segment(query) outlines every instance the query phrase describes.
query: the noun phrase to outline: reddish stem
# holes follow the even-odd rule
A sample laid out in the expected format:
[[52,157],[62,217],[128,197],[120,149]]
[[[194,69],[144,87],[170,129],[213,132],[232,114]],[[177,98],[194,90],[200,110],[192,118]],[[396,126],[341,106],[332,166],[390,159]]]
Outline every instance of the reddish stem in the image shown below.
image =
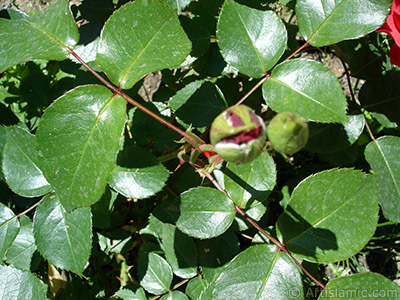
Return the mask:
[[86,68],[97,78],[105,85],[111,90],[122,97],[127,101],[135,106],[142,111],[158,121],[169,128],[173,130],[182,136],[193,146],[200,151],[200,143],[194,139],[191,135],[177,127],[171,123],[167,121],[152,111],[131,98],[127,95],[120,89],[117,88],[110,83],[106,80],[92,68],[79,57],[73,50],[66,47],[69,53],[72,55]]

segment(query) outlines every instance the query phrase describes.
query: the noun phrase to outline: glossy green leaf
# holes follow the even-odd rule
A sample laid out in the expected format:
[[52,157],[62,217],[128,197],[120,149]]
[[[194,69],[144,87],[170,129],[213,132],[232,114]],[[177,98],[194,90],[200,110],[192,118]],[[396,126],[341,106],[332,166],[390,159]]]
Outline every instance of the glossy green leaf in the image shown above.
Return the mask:
[[304,38],[310,42],[310,44],[317,47],[329,45],[348,39],[355,39],[365,35],[377,29],[384,23],[389,11],[392,0],[337,0],[333,1],[329,0],[298,0],[296,6],[296,14],[300,31]]
[[173,8],[177,9],[178,12],[185,8],[192,0],[161,0],[161,2]]
[[169,292],[163,296],[160,300],[189,300],[189,299],[185,294],[181,292],[176,290],[176,291]]
[[349,122],[330,124],[309,123],[309,139],[306,147],[309,151],[319,153],[330,153],[342,150],[352,145],[359,137],[363,131],[365,124],[365,117],[361,114],[358,115],[349,115]]
[[185,293],[187,295],[191,298],[189,299],[196,299],[196,300],[200,299],[200,298],[203,293],[205,289],[208,285],[205,281],[204,279],[199,276],[196,277],[190,280],[186,286]]
[[33,222],[35,239],[37,248],[44,258],[48,260],[50,264],[62,269],[69,270],[80,275],[83,271],[88,261],[92,246],[91,215],[89,207],[78,208],[71,212],[67,212],[63,207],[57,197],[53,195],[48,195],[43,198],[36,210]]
[[228,163],[224,172],[224,182],[225,188],[233,201],[239,206],[246,209],[253,207],[266,200],[268,196],[273,189],[276,183],[276,167],[273,159],[266,151],[264,153],[251,162],[246,164],[238,164]]
[[388,300],[396,300],[400,299],[400,286],[387,278],[379,274],[366,272],[338,278],[329,281],[326,287],[332,293],[334,297],[324,290],[321,293],[318,300],[327,300],[331,299],[340,300],[346,300],[350,299],[359,300],[371,299]]
[[191,44],[179,23],[175,10],[153,0],[141,0],[128,3],[116,11],[108,20],[103,29],[99,43],[96,62],[105,72],[113,83],[124,89],[129,89],[142,77],[147,73],[162,69],[175,67],[182,63],[191,51]]
[[96,202],[102,195],[106,186],[108,178],[113,170],[126,117],[125,112],[126,102],[122,97],[113,95],[106,87],[95,85],[89,85],[75,88],[56,100],[45,112],[37,130],[39,164],[46,178],[53,188],[64,208],[69,211],[78,207],[87,206]]
[[277,221],[277,228],[281,241],[286,245],[288,250],[300,257],[312,262],[327,263],[346,259],[358,253],[372,237],[376,229],[379,209],[377,200],[376,185],[376,176],[372,176],[353,169],[333,169],[314,174],[305,179],[294,189],[290,200],[284,212]]
[[[6,132],[5,127],[1,126],[0,127],[0,166],[4,165],[3,164],[3,155],[4,147],[6,143]],[[5,181],[5,179],[2,167],[0,169],[0,181]],[[0,112],[2,108],[2,107],[0,104]]]
[[180,195],[180,214],[176,224],[179,229],[190,236],[202,239],[215,237],[225,232],[234,220],[235,214],[235,210],[233,202],[223,193],[215,189],[206,187],[199,187],[188,190]]
[[[281,300],[294,299],[303,299],[303,294],[300,274],[298,268],[292,260],[284,253],[279,251],[275,246],[263,245],[251,247],[242,252],[229,263],[215,281],[211,299],[215,300],[224,299],[246,300],[267,299]],[[293,290],[299,291],[293,295]]]
[[12,66],[19,63],[35,59],[58,60],[62,60],[66,59],[69,53],[66,49],[67,47],[72,48],[76,45],[79,39],[78,31],[72,15],[69,9],[68,0],[56,0],[52,5],[31,17],[15,20],[11,20],[0,18],[0,73]]
[[222,55],[227,62],[242,73],[251,77],[257,78],[261,77],[276,64],[284,52],[286,47],[287,39],[287,33],[284,24],[274,12],[268,10],[262,11],[238,3],[233,0],[227,0],[223,5],[218,24],[217,31],[218,46],[220,47]]
[[139,260],[139,277],[141,286],[150,293],[158,295],[167,292],[170,288],[171,283],[173,275],[171,267],[166,260],[154,252],[150,252],[145,260],[143,257]]
[[400,89],[398,88],[400,85],[400,72],[396,71],[389,71],[383,77],[378,80],[368,81],[363,85],[359,93],[359,99],[363,107],[370,112],[379,113],[383,114],[392,122],[394,122],[400,125]]
[[191,278],[197,275],[197,251],[196,246],[193,239],[182,233],[173,225],[169,224],[163,224],[162,229],[162,246],[165,252],[165,256],[167,260],[171,266],[174,274],[182,278]]
[[35,240],[33,235],[33,231],[32,222],[29,217],[24,215],[19,218],[20,222],[20,230],[17,236],[12,244],[8,249],[6,255],[6,262],[20,269],[27,270],[31,269],[32,256],[36,250]]
[[46,297],[47,291],[47,286],[33,274],[27,271],[23,271],[16,268],[10,266],[0,265],[0,300],[14,300],[27,299],[44,300],[49,299]]
[[116,295],[120,298],[124,300],[146,300],[148,299],[143,289],[139,286],[135,284],[130,284],[128,285],[116,292]]
[[164,186],[170,173],[149,151],[138,147],[129,147],[120,152],[117,161],[117,165],[112,172],[109,181],[109,185],[118,192],[127,197],[141,199],[147,198],[159,192]]
[[223,267],[236,256],[240,252],[240,248],[238,238],[232,231],[228,231],[223,234],[215,238],[202,240],[197,240],[197,246],[199,258],[199,264],[204,280],[209,283],[213,282],[220,273]]
[[280,64],[272,70],[271,77],[267,79],[262,88],[264,98],[267,104],[276,112],[293,112],[311,121],[326,123],[331,122],[348,122],[346,115],[347,102],[340,84],[338,80],[328,68],[315,61],[300,59],[293,59]]
[[36,137],[29,133],[27,130],[17,126],[6,127],[6,136],[7,140],[4,148],[3,159],[3,171],[8,185],[14,192],[22,196],[29,197],[34,197],[43,195],[51,191],[51,187],[38,166],[36,148]]
[[378,198],[384,214],[387,218],[393,221],[400,222],[400,163],[399,159],[400,147],[400,138],[393,136],[383,136],[368,144],[365,150],[365,156],[373,171],[378,174]]
[[208,80],[196,81],[189,84],[179,91],[178,91],[176,95],[172,97],[169,103],[171,107],[179,118],[187,124],[191,124],[195,127],[203,127],[211,124],[214,119],[223,111],[227,108],[227,104],[221,92],[217,86]]
[[7,250],[16,238],[18,233],[20,229],[20,224],[17,218],[15,218],[13,211],[6,206],[0,202],[0,240],[2,241],[0,245],[0,262],[2,262],[4,256]]

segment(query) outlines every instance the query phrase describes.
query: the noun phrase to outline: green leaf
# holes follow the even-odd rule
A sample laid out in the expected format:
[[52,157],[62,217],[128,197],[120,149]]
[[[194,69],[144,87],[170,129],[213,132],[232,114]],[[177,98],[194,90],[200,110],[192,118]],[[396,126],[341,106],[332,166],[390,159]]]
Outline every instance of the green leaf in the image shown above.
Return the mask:
[[29,197],[34,197],[43,195],[51,191],[51,187],[44,176],[37,164],[36,141],[36,137],[31,134],[26,130],[17,126],[6,127],[6,144],[4,148],[3,159],[3,171],[7,182],[10,188],[16,193],[22,196]]
[[23,271],[16,268],[10,266],[0,265],[0,300],[36,299],[34,300],[46,300],[47,286],[33,274],[27,271]]
[[185,294],[181,292],[176,290],[177,291],[171,291],[164,295],[160,300],[189,300],[189,299]]
[[20,225],[18,220],[15,216],[12,210],[7,207],[4,204],[0,203],[0,240],[2,241],[0,245],[0,261],[1,263],[6,252],[17,236],[20,229]]
[[117,161],[117,165],[112,172],[109,181],[111,187],[126,197],[141,199],[147,198],[159,192],[164,186],[170,173],[153,155],[152,153],[144,149],[133,146],[125,149],[119,154]]
[[240,248],[238,238],[232,231],[228,231],[223,234],[215,238],[203,240],[198,240],[197,245],[199,257],[199,265],[204,279],[209,283],[213,282],[220,273],[223,267],[230,261],[240,252]]
[[239,206],[246,209],[256,206],[260,203],[265,201],[270,193],[273,189],[276,183],[276,167],[273,158],[265,151],[264,153],[251,162],[250,163],[237,165],[238,164],[228,163],[224,172],[224,183],[226,190],[234,202]]
[[[309,129],[310,133],[308,142],[306,147],[309,151],[319,153],[330,153],[339,151],[349,147],[359,138],[364,129],[365,123],[364,115],[361,114],[357,115],[349,115],[349,122],[330,124],[309,123]],[[331,143],[334,139],[335,143]]]
[[0,73],[12,66],[22,62],[36,59],[57,60],[62,60],[66,59],[69,53],[66,48],[73,48],[77,43],[79,39],[78,31],[72,15],[69,9],[68,0],[57,0],[47,8],[39,12],[32,17],[15,20],[11,20],[0,18]]
[[191,124],[195,127],[203,127],[211,124],[214,119],[223,111],[227,108],[227,104],[219,88],[211,82],[207,80],[199,80],[201,81],[196,81],[189,84],[182,89],[178,91],[176,95],[172,97],[169,103],[171,107],[179,118],[187,124]]
[[290,200],[284,212],[277,221],[277,229],[282,243],[286,245],[288,250],[311,262],[328,263],[346,259],[358,253],[371,238],[376,230],[379,208],[377,204],[376,177],[351,169],[333,169],[315,174],[305,179],[294,189]]
[[355,1],[349,0],[337,0],[333,1],[327,0],[298,0],[296,6],[296,14],[300,31],[303,37],[312,45],[317,47],[329,45],[345,40],[358,38],[376,30],[384,23],[389,11],[392,0],[359,0]]
[[328,68],[315,61],[300,59],[293,59],[280,64],[272,70],[271,77],[267,79],[262,88],[264,98],[267,104],[276,112],[293,112],[311,121],[327,123],[330,122],[348,122],[346,115],[347,102],[340,84],[338,80]]
[[105,72],[113,83],[119,86],[123,89],[129,89],[147,73],[162,69],[175,67],[182,63],[191,51],[191,44],[179,23],[175,10],[171,8],[167,7],[156,1],[150,0],[140,0],[128,3],[116,11],[108,20],[103,29],[99,43],[96,62]]
[[50,264],[62,269],[69,270],[81,276],[88,261],[92,245],[91,216],[89,207],[80,208],[68,213],[63,207],[57,197],[53,195],[48,195],[43,198],[36,211],[33,222],[34,232],[37,248],[44,258],[48,260]]
[[205,289],[208,285],[205,281],[204,279],[199,276],[196,277],[190,280],[186,286],[185,293],[187,295],[191,298],[189,299],[196,299],[196,300],[200,299],[200,298],[203,293]]
[[389,71],[383,77],[378,80],[368,81],[363,85],[360,91],[359,96],[360,101],[364,108],[370,112],[374,112],[383,114],[392,122],[394,122],[400,125],[400,89],[397,87],[400,86],[400,72],[396,71]]
[[20,230],[17,236],[10,247],[8,249],[6,255],[6,261],[10,264],[20,269],[27,270],[31,269],[32,256],[36,250],[35,240],[33,235],[33,231],[32,222],[29,217],[24,215],[19,218],[20,222]]
[[399,203],[400,199],[400,164],[399,160],[400,146],[400,138],[393,136],[384,136],[368,144],[365,150],[365,156],[373,171],[378,174],[378,184],[377,186],[379,202],[382,208],[385,217],[393,221],[400,222],[400,207]]
[[276,64],[284,52],[286,47],[287,39],[287,34],[285,26],[279,17],[272,11],[267,10],[263,11],[251,8],[240,4],[232,0],[227,0],[224,4],[221,12],[217,28],[217,33],[218,45],[225,60],[240,72],[251,77],[256,78],[261,77]]
[[134,284],[130,284],[128,285],[116,292],[116,295],[120,298],[124,300],[147,300],[146,293],[145,295],[144,289],[139,286]]
[[[6,137],[7,135],[6,130],[4,126],[0,126],[0,166],[2,166],[3,166],[3,155],[4,147],[6,143]],[[5,180],[3,171],[2,167],[0,169],[0,181],[4,181]],[[3,107],[4,106],[0,105],[0,115],[1,119],[3,117],[1,114]]]
[[173,225],[169,224],[163,224],[162,229],[162,244],[165,254],[167,260],[171,266],[173,270],[174,274],[182,278],[191,278],[197,275],[197,251],[196,246],[193,239],[182,233]]
[[189,190],[181,194],[180,199],[180,214],[176,224],[179,229],[190,236],[202,239],[215,237],[225,232],[234,220],[235,214],[235,210],[234,203],[223,193],[215,189],[206,187],[198,187]]
[[[277,247],[266,245],[260,245],[251,247],[242,252],[231,261],[223,270],[215,282],[212,294],[212,300],[227,299],[243,300],[270,299],[278,300],[297,299],[304,299],[303,296],[301,278],[297,267],[292,260],[285,253],[278,251]],[[299,291],[293,295],[292,290]]]
[[139,261],[139,277],[141,286],[146,290],[151,293],[158,295],[167,292],[170,288],[171,283],[173,275],[171,267],[165,259],[158,255],[153,252],[150,252],[145,259],[143,256]]
[[349,276],[346,276],[334,279],[328,282],[326,286],[328,290],[332,292],[334,296],[329,295],[327,291],[323,290],[317,300],[333,299],[338,300],[346,300],[350,299],[359,300],[371,299],[388,300],[400,299],[400,287],[395,283],[381,275],[376,273],[360,273]]
[[39,160],[39,164],[46,178],[53,188],[64,208],[69,211],[79,207],[91,205],[97,201],[103,193],[109,176],[114,167],[121,137],[126,117],[125,113],[126,103],[122,97],[113,95],[106,87],[94,85],[76,87],[56,100],[45,112],[37,130],[37,136]]
[[178,12],[185,8],[192,0],[162,0],[159,2],[161,2],[171,7],[176,9]]

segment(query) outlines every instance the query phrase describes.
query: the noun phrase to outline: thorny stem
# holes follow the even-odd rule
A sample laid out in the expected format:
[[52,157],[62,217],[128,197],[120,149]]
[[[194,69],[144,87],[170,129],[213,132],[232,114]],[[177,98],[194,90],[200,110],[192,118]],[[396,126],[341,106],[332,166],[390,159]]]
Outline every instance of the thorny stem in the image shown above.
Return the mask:
[[131,98],[127,95],[120,89],[117,88],[110,83],[106,80],[92,68],[86,63],[70,48],[66,47],[67,51],[72,55],[86,68],[97,78],[105,85],[111,90],[122,97],[127,101],[141,110],[164,125],[168,127],[176,132],[182,136],[194,147],[200,151],[200,143],[189,134],[164,119],[152,111]]
[[[86,63],[70,48],[66,47],[67,51],[73,56],[98,79],[111,90],[122,97],[127,101],[158,121],[176,132],[182,136],[199,151],[201,151],[201,144],[186,132],[173,125],[125,94],[122,90],[117,88],[111,84]],[[239,207],[235,203],[235,210],[241,215],[254,227],[264,235],[282,251],[287,254],[302,271],[315,283],[323,289],[327,291],[330,295],[336,299],[332,293],[321,283],[310,274],[292,255],[282,244],[264,230]],[[271,74],[266,74],[251,90],[238,101],[235,105],[239,105],[269,78]],[[221,187],[211,174],[207,172],[202,172],[214,185],[220,191],[227,195],[226,191]],[[308,45],[308,41],[307,41],[287,58],[284,60],[287,61]],[[189,280],[187,279],[178,284],[172,289],[174,289],[186,283]],[[40,203],[38,202],[24,213],[26,213],[35,207]],[[150,299],[154,300],[157,299],[161,296],[157,296]]]
[[[281,251],[288,255],[301,270],[316,284],[324,290],[325,290],[335,299],[337,298],[320,282],[305,269],[293,256],[285,247],[285,246],[269,234],[263,229],[249,216],[238,205],[234,204],[236,212],[237,212],[241,215],[255,228],[270,240],[274,244],[279,248],[279,251]],[[207,172],[202,173],[209,179],[218,190],[222,192],[229,197],[227,193],[219,184],[211,174]]]

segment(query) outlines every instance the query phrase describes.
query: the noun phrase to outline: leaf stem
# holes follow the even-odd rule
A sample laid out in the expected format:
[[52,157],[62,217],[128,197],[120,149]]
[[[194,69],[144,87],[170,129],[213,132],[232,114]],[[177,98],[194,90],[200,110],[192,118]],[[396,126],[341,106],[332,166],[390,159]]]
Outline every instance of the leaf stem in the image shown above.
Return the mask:
[[[247,215],[245,211],[241,208],[238,205],[234,204],[236,212],[237,212],[242,216],[255,228],[270,240],[274,244],[279,248],[279,251],[282,251],[289,256],[298,267],[316,284],[324,290],[326,290],[334,299],[338,299],[328,289],[305,269],[293,256],[285,247],[285,246],[269,234],[256,223],[251,217]],[[226,191],[223,189],[211,174],[207,172],[202,172],[213,184],[218,190],[222,192],[230,198]]]
[[1,227],[7,224],[15,219],[16,219],[26,214],[38,206],[41,201],[38,201],[38,202],[34,204],[30,207],[24,211],[18,214],[11,218],[0,224],[0,228]]
[[194,138],[191,135],[177,127],[168,121],[167,121],[152,111],[131,98],[120,89],[116,87],[110,83],[99,74],[85,62],[70,48],[66,47],[67,51],[73,56],[87,69],[97,78],[105,85],[116,94],[122,97],[127,101],[148,115],[179,134],[194,147],[200,151],[200,143]]

